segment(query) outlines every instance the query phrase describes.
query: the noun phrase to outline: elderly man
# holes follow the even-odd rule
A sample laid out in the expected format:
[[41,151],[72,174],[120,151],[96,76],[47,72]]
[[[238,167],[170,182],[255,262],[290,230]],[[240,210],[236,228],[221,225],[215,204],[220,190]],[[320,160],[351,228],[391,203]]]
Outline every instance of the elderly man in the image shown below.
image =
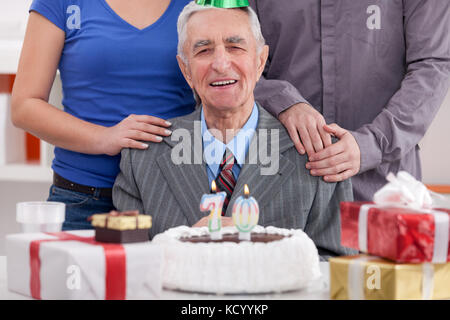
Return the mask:
[[[113,189],[114,204],[118,210],[137,209],[153,217],[151,236],[179,225],[200,226],[206,224],[205,213],[200,212],[199,205],[202,195],[210,192],[210,184],[215,181],[219,189],[227,193],[224,210],[223,225],[231,224],[231,208],[236,198],[243,194],[244,183],[249,186],[252,195],[259,203],[261,211],[259,225],[292,228],[301,228],[313,239],[323,257],[354,252],[340,246],[339,202],[352,199],[351,182],[327,183],[317,177],[311,176],[305,168],[306,156],[300,156],[282,124],[255,103],[253,93],[256,83],[263,71],[268,54],[256,15],[250,8],[223,9],[200,6],[192,2],[185,7],[178,20],[179,45],[177,58],[183,74],[201,102],[201,107],[189,115],[171,120],[173,133],[171,138],[165,138],[163,143],[150,145],[147,150],[124,149],[122,153],[121,170]],[[269,161],[261,155],[271,154]],[[175,141],[182,136],[182,142]],[[267,170],[271,162],[272,170]]]

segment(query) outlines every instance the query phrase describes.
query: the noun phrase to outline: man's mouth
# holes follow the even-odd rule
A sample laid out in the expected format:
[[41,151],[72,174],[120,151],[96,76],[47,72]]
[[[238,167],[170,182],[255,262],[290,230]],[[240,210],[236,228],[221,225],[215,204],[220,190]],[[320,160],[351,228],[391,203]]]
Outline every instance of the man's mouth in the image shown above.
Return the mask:
[[220,81],[212,82],[210,85],[214,87],[222,87],[234,84],[238,81],[236,80],[226,80],[224,81]]

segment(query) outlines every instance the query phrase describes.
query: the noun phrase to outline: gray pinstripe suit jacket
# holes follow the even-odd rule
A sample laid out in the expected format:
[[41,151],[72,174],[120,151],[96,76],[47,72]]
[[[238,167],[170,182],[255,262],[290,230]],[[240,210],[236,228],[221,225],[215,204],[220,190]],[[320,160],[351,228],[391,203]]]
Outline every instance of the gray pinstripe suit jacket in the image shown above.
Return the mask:
[[[250,145],[257,143],[255,138],[259,133],[259,129],[268,129],[268,153],[270,156],[271,136],[277,129],[279,133],[279,171],[273,175],[262,175],[260,169],[264,166],[259,159],[252,161],[248,154],[239,176],[225,216],[230,216],[235,199],[243,194],[244,184],[248,184],[252,195],[258,202],[260,207],[259,225],[303,229],[313,240],[323,257],[346,254],[353,254],[357,252],[340,246],[340,225],[339,202],[352,200],[352,188],[349,180],[338,183],[326,183],[320,178],[311,176],[305,167],[308,157],[299,155],[282,124],[260,106],[257,131]],[[137,209],[142,213],[152,215],[153,226],[150,230],[151,237],[172,227],[180,225],[192,225],[206,215],[199,210],[200,200],[203,194],[211,192],[206,171],[206,165],[203,161],[200,126],[194,126],[194,120],[200,121],[200,107],[191,114],[170,120],[172,124],[171,130],[185,129],[200,141],[196,146],[193,142],[190,147],[192,158],[197,157],[197,164],[174,164],[171,158],[171,151],[179,142],[167,137],[160,143],[152,143],[147,150],[123,149],[120,166],[121,171],[116,180],[113,189],[113,200],[115,206],[119,211]]]

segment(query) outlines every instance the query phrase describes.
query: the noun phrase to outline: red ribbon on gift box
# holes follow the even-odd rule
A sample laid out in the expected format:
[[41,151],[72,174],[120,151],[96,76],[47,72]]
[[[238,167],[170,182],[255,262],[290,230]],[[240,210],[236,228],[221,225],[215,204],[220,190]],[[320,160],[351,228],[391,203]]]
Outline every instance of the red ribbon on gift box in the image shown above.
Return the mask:
[[39,255],[41,243],[55,241],[77,241],[93,245],[99,245],[103,247],[105,255],[105,300],[123,300],[126,296],[126,261],[125,250],[121,244],[102,243],[94,240],[94,237],[83,237],[64,232],[58,232],[56,233],[45,233],[47,234],[56,237],[56,239],[44,239],[32,241],[30,245],[30,268],[31,272],[30,277],[30,286],[31,296],[36,299],[41,299],[41,292],[40,271],[41,263]]

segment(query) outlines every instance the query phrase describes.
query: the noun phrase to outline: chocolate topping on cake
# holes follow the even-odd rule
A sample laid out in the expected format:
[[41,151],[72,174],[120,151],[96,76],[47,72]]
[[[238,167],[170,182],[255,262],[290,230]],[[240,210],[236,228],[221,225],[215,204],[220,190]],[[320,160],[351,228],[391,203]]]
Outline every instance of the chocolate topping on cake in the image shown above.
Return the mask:
[[[200,243],[204,243],[215,242],[219,243],[224,242],[230,242],[239,243],[243,241],[238,238],[240,234],[236,233],[230,234],[223,234],[221,240],[212,240],[209,235],[198,236],[182,237],[179,240],[183,242]],[[280,240],[286,237],[285,235],[277,234],[261,233],[257,233],[251,232],[251,242],[257,242],[266,243]],[[286,236],[289,237],[291,235]]]

